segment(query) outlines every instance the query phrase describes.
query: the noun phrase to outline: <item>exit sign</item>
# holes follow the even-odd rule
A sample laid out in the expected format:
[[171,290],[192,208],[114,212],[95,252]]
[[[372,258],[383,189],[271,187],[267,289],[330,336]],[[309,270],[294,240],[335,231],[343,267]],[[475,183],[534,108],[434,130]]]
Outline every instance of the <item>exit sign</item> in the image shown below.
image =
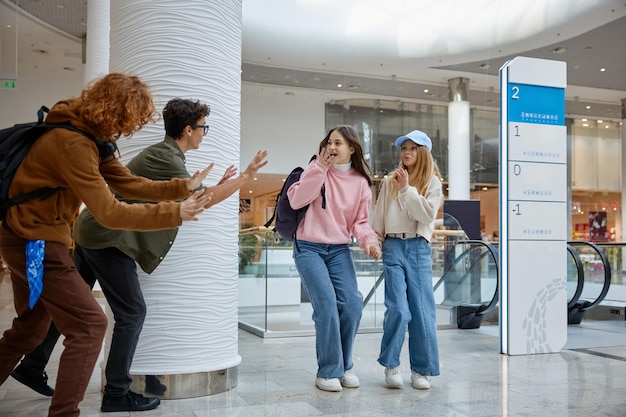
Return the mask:
[[17,85],[17,80],[13,79],[0,79],[2,89],[16,89]]

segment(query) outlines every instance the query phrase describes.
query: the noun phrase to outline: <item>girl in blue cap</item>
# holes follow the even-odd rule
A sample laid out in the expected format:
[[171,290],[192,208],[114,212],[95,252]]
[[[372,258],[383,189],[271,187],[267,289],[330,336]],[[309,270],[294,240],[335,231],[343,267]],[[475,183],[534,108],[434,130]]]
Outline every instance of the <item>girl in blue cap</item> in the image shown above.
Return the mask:
[[443,199],[440,175],[431,155],[432,141],[426,134],[417,129],[396,139],[395,145],[401,149],[401,162],[382,184],[376,204],[372,227],[383,240],[383,271],[385,275],[385,303],[386,309],[383,325],[383,335],[378,362],[385,367],[385,380],[388,387],[399,388],[404,384],[400,369],[400,355],[408,325],[409,341],[409,354],[412,386],[417,389],[430,389],[428,377],[439,375],[439,361],[436,328],[436,309],[432,281],[433,274],[430,241],[433,233],[435,220]]

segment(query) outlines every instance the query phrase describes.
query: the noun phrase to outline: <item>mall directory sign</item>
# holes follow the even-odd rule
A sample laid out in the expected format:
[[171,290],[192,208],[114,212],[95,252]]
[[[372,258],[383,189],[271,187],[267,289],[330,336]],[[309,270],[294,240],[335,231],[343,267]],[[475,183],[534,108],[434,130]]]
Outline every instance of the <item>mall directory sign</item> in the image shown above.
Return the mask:
[[500,155],[500,237],[499,250],[500,272],[500,327],[501,353],[513,355],[559,352],[567,340],[567,143],[565,121],[566,66],[565,62],[523,57],[517,57],[504,64],[500,70],[501,92]]

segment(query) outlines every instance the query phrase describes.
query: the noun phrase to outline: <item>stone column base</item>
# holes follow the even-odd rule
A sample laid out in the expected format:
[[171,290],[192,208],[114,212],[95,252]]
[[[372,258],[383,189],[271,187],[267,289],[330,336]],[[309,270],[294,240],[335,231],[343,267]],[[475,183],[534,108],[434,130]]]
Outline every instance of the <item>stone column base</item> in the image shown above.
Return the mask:
[[162,399],[179,399],[212,395],[230,390],[236,387],[238,382],[238,366],[222,370],[207,372],[202,372],[187,374],[163,375],[154,375],[150,376],[142,375],[132,375],[131,391],[141,394],[148,397],[158,397]]

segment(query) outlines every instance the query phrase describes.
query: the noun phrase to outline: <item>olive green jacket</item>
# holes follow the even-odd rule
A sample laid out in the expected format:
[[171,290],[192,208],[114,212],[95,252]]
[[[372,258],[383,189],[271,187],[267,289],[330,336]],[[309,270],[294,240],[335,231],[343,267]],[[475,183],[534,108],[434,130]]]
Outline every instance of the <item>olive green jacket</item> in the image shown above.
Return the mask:
[[[85,248],[96,249],[115,247],[128,256],[137,261],[140,267],[148,274],[154,271],[169,251],[177,235],[178,228],[174,228],[148,232],[125,230],[115,230],[104,227],[96,220],[89,209],[84,209],[77,218],[74,233],[74,237],[77,244]],[[150,146],[146,148],[129,162],[127,166],[133,174],[155,180],[169,180],[173,178],[189,178],[190,176],[185,166],[185,156],[173,138],[166,136],[164,141]],[[134,203],[137,201],[127,201],[118,196],[120,200]]]

